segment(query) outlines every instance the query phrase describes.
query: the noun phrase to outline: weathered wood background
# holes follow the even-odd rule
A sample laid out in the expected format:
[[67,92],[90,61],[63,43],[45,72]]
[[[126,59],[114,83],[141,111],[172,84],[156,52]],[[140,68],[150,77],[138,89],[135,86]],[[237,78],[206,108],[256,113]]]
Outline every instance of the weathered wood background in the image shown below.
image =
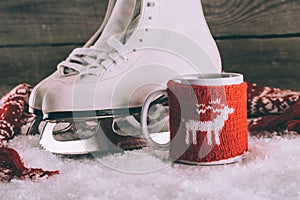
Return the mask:
[[[244,73],[246,80],[277,87],[300,90],[300,55],[300,11],[300,0],[202,0],[204,10],[209,26],[217,42],[222,57],[223,67],[226,71],[232,71]],[[35,84],[55,70],[57,63],[66,58],[73,48],[83,45],[99,26],[104,16],[108,0],[0,0],[0,94],[4,93],[17,84],[25,82]]]

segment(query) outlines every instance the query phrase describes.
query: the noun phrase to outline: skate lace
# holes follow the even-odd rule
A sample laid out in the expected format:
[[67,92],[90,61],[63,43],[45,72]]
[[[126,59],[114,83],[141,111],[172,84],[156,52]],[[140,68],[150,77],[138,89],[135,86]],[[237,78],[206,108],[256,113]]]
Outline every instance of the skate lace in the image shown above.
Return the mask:
[[88,66],[89,62],[94,59],[102,55],[104,55],[104,51],[95,46],[92,46],[88,48],[78,48],[74,49],[67,59],[58,64],[57,68],[61,71],[61,74],[66,76],[70,75],[77,74],[84,70],[85,67]]
[[67,59],[59,64],[58,68],[64,76],[75,74],[74,73],[78,74],[82,77],[88,75],[93,75],[98,77],[106,71],[112,71],[113,66],[118,66],[118,62],[119,58],[128,60],[125,54],[126,51],[124,46],[116,37],[111,37],[107,40],[107,44],[113,49],[108,52],[95,46],[92,46],[88,48],[78,48],[74,49]]

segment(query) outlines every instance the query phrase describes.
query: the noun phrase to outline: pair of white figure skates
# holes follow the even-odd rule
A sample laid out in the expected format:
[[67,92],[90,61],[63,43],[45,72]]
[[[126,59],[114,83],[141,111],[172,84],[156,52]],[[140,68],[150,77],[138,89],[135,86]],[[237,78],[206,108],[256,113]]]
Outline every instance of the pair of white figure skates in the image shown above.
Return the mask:
[[[131,149],[145,145],[141,135],[138,115],[145,98],[154,90],[165,88],[167,81],[171,78],[190,74],[221,73],[221,59],[216,45],[208,28],[203,12],[200,0],[109,0],[106,15],[99,29],[83,47],[75,49],[66,60],[58,64],[57,69],[54,73],[39,83],[34,89],[29,100],[30,111],[37,116],[30,129],[30,133],[37,133],[42,121],[45,125],[42,131],[40,141],[41,147],[51,152],[59,154],[82,154],[100,151],[113,151],[119,148]],[[154,110],[149,118],[152,123],[149,128],[154,132],[158,132],[165,127],[167,122],[166,118],[161,116],[160,107],[155,105],[164,104],[166,97],[158,97],[153,103]]]

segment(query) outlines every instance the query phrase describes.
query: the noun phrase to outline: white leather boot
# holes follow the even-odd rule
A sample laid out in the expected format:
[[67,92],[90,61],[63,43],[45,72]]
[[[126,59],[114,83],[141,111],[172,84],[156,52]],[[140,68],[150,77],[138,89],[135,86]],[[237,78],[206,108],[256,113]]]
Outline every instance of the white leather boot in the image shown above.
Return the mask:
[[[73,50],[66,60],[58,64],[57,70],[52,74],[46,78],[36,85],[31,94],[29,100],[29,111],[37,116],[28,131],[29,134],[38,134],[38,127],[43,117],[42,107],[45,95],[48,91],[55,87],[59,87],[61,85],[72,83],[76,80],[76,75],[79,69],[72,67],[73,63],[83,63],[82,57],[91,52],[97,45],[97,53],[101,54],[109,50],[103,43],[107,40],[107,38],[115,34],[123,32],[128,26],[133,14],[135,2],[134,0],[121,0],[123,1],[110,0],[107,7],[106,13],[101,25],[97,31],[86,43],[82,48],[77,48]],[[61,66],[66,63],[70,66],[62,68]]]
[[[65,68],[72,68],[78,71],[75,82],[69,82],[62,85],[52,87],[44,97],[42,108],[44,115],[49,122],[44,131],[40,143],[44,148],[55,153],[73,154],[90,152],[109,149],[108,145],[103,145],[103,130],[99,131],[99,125],[93,125],[94,133],[88,136],[81,136],[77,141],[60,141],[53,136],[56,124],[62,122],[73,122],[77,120],[84,120],[123,117],[132,119],[131,115],[139,113],[144,100],[150,92],[159,88],[165,88],[167,81],[173,77],[191,74],[212,73],[220,73],[222,68],[219,52],[208,28],[203,12],[200,0],[191,0],[187,1],[177,0],[141,0],[136,2],[135,12],[128,29],[123,34],[109,37],[106,44],[112,49],[105,54],[89,52],[91,56],[84,59],[84,66],[80,63],[63,63],[60,67],[63,77]],[[162,100],[158,97],[157,102]],[[136,123],[133,119],[131,124]]]

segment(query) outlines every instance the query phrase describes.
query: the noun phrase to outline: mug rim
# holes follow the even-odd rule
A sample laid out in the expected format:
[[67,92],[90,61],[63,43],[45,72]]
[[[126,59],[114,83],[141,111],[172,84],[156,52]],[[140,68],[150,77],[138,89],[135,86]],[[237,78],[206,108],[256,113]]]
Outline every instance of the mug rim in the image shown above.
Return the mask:
[[227,85],[240,84],[244,82],[244,78],[242,74],[236,73],[207,73],[199,74],[201,73],[197,74],[194,74],[186,75],[179,77],[178,77],[171,79],[173,81],[180,84],[191,85],[210,86],[222,86]]

